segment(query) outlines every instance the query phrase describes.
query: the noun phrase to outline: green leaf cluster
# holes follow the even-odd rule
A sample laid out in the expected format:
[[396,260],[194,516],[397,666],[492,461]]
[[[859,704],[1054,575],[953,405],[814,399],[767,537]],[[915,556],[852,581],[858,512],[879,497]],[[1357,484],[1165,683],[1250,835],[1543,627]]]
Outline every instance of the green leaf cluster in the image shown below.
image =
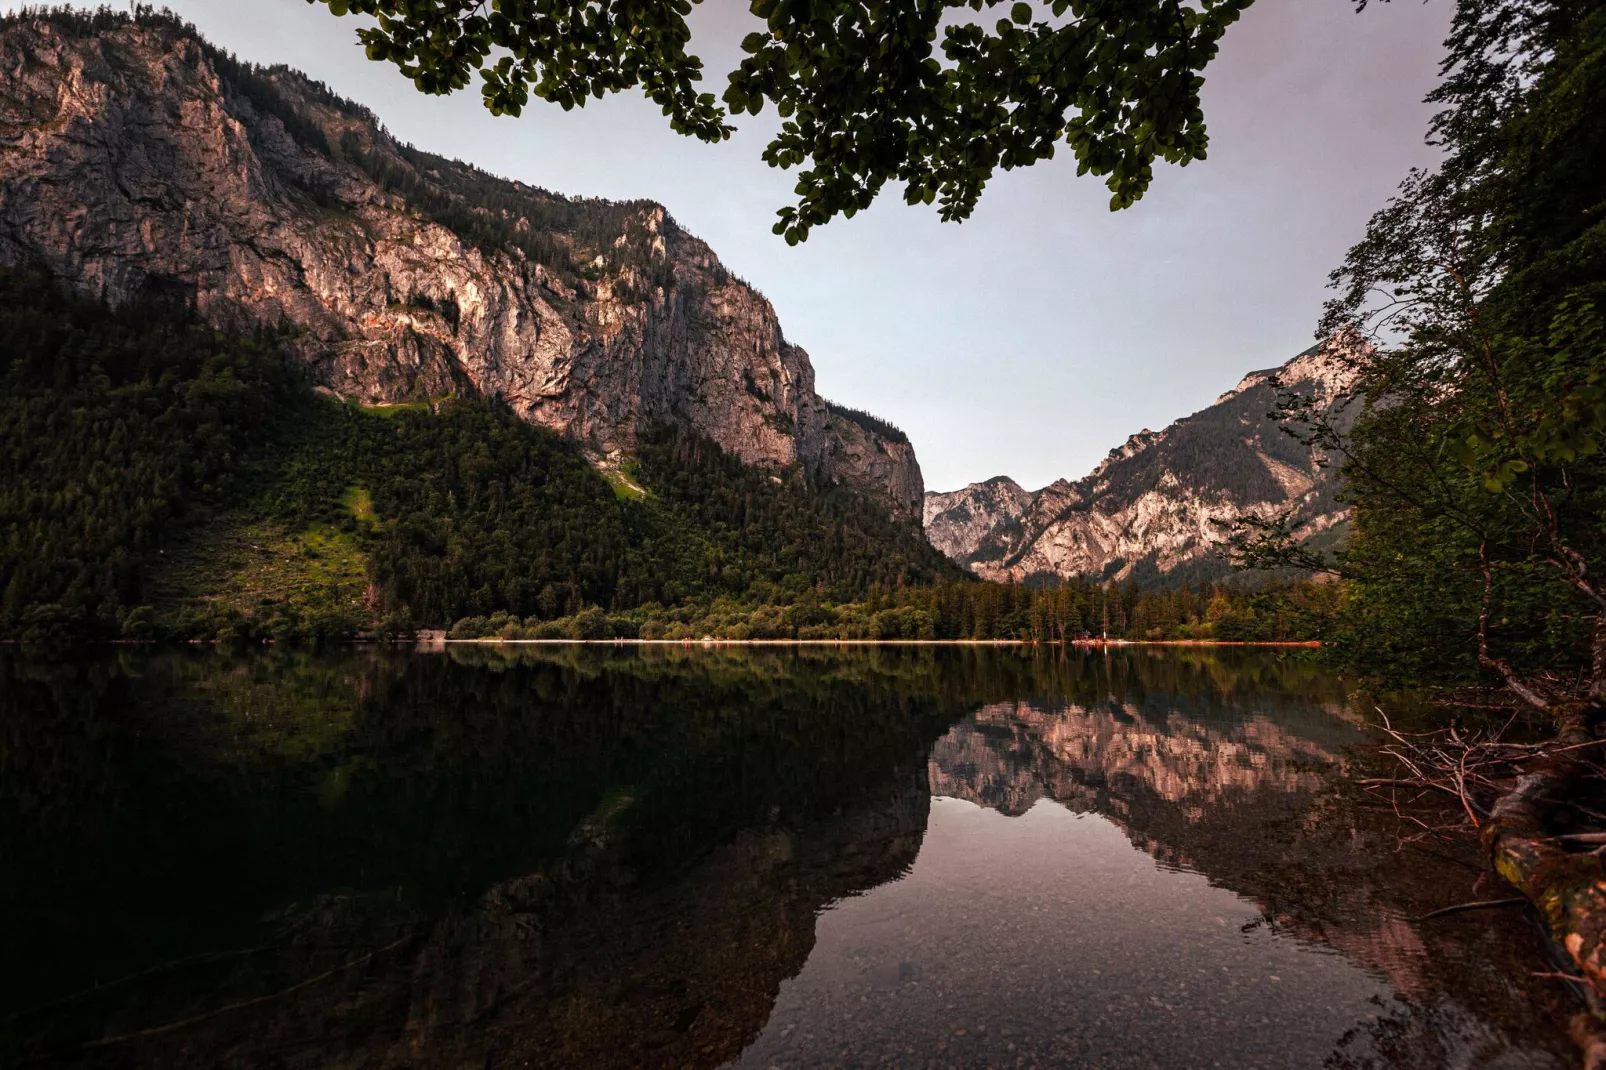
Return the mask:
[[1155,160],[1183,164],[1204,158],[1208,141],[1198,93],[1220,38],[1251,0],[1053,0],[1012,3],[990,28],[979,16],[1002,0],[752,0],[750,12],[763,26],[747,34],[721,103],[698,89],[704,64],[689,52],[691,0],[488,0],[322,0],[334,15],[360,14],[372,20],[356,32],[372,60],[392,63],[425,94],[463,90],[477,72],[486,106],[493,114],[518,115],[533,96],[570,109],[613,92],[638,88],[661,108],[675,131],[712,142],[730,137],[729,116],[774,107],[783,123],[762,154],[771,167],[799,168],[795,203],[780,209],[774,231],[795,245],[816,226],[869,207],[888,181],[902,183],[907,204],[936,204],[945,221],[968,218],[992,174],[1051,158],[1062,144],[1074,154],[1080,173],[1104,177],[1114,210],[1131,206],[1149,188]]

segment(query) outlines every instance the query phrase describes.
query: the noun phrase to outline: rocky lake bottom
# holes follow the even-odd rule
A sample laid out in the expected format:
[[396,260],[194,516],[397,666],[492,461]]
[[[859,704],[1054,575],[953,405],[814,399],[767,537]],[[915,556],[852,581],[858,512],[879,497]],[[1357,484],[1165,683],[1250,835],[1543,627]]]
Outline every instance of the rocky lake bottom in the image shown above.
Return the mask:
[[1565,1067],[1576,1060],[1564,1027],[1575,1006],[1532,920],[1515,908],[1423,918],[1443,906],[1492,897],[1473,844],[1420,830],[1345,778],[1373,743],[1344,684],[1298,650],[1168,648],[1080,651],[1041,647],[506,647],[464,644],[431,651],[238,652],[134,648],[68,657],[0,651],[0,963],[0,1064],[103,1067],[841,1067]]

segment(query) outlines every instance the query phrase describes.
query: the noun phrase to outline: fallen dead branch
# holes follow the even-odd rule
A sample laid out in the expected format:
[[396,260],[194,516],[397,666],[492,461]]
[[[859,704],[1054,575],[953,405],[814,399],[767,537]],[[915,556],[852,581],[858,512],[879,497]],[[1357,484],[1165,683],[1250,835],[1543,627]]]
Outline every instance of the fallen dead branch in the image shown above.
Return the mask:
[[1491,818],[1481,835],[1483,843],[1500,875],[1534,902],[1555,937],[1589,981],[1597,997],[1606,994],[1606,870],[1597,856],[1570,849],[1601,842],[1591,834],[1560,834],[1553,826],[1552,813],[1603,770],[1582,756],[1601,741],[1594,740],[1582,715],[1563,716],[1554,750],[1540,751],[1522,765],[1512,787],[1494,803]]
[[1502,899],[1475,901],[1444,907],[1419,916],[1413,920],[1422,921],[1469,911],[1527,904],[1528,900],[1524,895]]
[[[1557,704],[1546,709],[1558,731],[1550,741],[1515,743],[1502,739],[1512,722],[1496,729],[1465,730],[1457,725],[1431,732],[1408,733],[1397,730],[1378,709],[1387,743],[1380,750],[1399,764],[1398,776],[1361,779],[1360,786],[1398,808],[1397,793],[1403,789],[1454,796],[1464,816],[1461,832],[1475,831],[1496,871],[1521,894],[1521,898],[1464,904],[1423,915],[1420,921],[1465,910],[1531,902],[1579,972],[1556,974],[1583,986],[1591,1012],[1580,1016],[1573,1030],[1586,1054],[1586,1066],[1606,1068],[1606,1034],[1600,1009],[1606,1004],[1606,852],[1606,808],[1595,796],[1606,797],[1606,768],[1599,763],[1605,755],[1591,719],[1592,704]],[[1402,813],[1421,830],[1401,838],[1402,844],[1434,837],[1447,830]]]
[[333,968],[279,990],[219,1007],[160,1025],[88,1041],[83,1044],[84,1048],[106,1047],[177,1030],[235,1011],[275,1000],[366,964],[374,958],[398,947],[413,937],[408,935]]

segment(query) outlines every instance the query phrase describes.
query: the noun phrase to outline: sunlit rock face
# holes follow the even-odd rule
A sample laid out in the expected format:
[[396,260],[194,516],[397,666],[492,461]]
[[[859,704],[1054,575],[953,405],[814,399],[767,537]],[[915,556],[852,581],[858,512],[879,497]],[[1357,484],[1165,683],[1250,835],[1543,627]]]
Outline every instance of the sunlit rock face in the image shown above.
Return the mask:
[[785,340],[772,305],[654,203],[572,200],[400,146],[369,113],[288,69],[244,74],[190,31],[172,22],[149,18],[90,31],[62,19],[22,18],[1,29],[0,263],[41,263],[82,291],[120,304],[153,288],[178,293],[218,324],[280,328],[292,333],[291,353],[322,385],[348,399],[369,403],[433,399],[468,390],[503,399],[526,420],[562,432],[602,459],[629,450],[640,429],[665,422],[706,436],[750,464],[797,469],[816,481],[854,485],[881,495],[903,518],[918,519],[924,486],[912,449],[856,425],[832,427],[807,354]]
[[1279,387],[1316,398],[1343,425],[1351,418],[1346,393],[1353,378],[1339,344],[1329,342],[1306,351],[1280,367],[1250,374],[1208,408],[1157,431],[1143,429],[1109,454],[1091,473],[1074,483],[1060,480],[1031,493],[1004,476],[925,498],[923,518],[929,541],[945,554],[978,575],[995,580],[1092,575],[1117,579],[1162,577],[1186,566],[1196,572],[1226,571],[1212,546],[1223,538],[1216,523],[1247,514],[1266,516],[1293,510],[1302,538],[1340,538],[1349,511],[1335,500],[1336,481],[1324,455],[1283,432],[1271,414],[1278,403]]

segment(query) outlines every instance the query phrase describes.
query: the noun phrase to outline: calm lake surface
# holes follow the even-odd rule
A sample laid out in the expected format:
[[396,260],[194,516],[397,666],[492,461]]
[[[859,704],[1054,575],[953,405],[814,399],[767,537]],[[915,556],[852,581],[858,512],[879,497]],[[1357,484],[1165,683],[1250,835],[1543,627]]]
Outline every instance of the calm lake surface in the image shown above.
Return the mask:
[[1565,1067],[1577,1061],[1563,1030],[1570,1004],[1533,924],[1515,909],[1416,920],[1441,906],[1490,896],[1470,846],[1429,838],[1342,780],[1368,739],[1340,683],[1294,653],[1144,649],[1090,654],[1041,648],[717,648],[452,645],[446,652],[231,653],[135,650],[74,659],[0,655],[0,1064],[88,1066],[371,1067]]

